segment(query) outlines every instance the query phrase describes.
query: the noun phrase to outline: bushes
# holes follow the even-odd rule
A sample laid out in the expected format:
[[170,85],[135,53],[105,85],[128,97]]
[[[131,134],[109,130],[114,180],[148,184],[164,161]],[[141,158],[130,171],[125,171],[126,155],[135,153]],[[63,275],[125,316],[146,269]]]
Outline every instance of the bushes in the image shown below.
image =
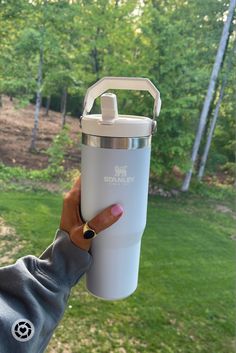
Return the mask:
[[0,163],[0,180],[3,182],[7,182],[13,180],[17,181],[24,180],[32,180],[45,181],[49,181],[51,178],[49,173],[48,172],[48,168],[41,170],[33,170],[27,169],[24,167],[10,167]]
[[48,173],[49,176],[54,177],[60,176],[63,173],[64,169],[64,159],[67,148],[72,146],[72,142],[69,136],[69,129],[67,125],[65,125],[58,135],[53,139],[53,141],[52,145],[48,148],[47,153],[49,157],[49,165],[47,169]]
[[9,167],[0,162],[0,178],[1,184],[5,184],[10,181],[21,181],[25,180],[38,181],[50,181],[54,179],[62,176],[64,171],[64,158],[67,148],[71,146],[72,142],[69,136],[69,129],[66,125],[61,131],[54,139],[51,145],[46,152],[49,157],[49,164],[47,168],[40,170],[35,170],[27,169],[24,167]]

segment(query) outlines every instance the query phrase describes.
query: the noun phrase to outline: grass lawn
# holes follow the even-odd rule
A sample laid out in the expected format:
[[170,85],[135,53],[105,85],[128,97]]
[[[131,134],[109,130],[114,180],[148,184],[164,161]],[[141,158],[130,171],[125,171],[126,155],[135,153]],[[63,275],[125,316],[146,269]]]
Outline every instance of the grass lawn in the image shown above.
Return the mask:
[[[217,210],[217,202],[191,196],[174,199],[163,199],[159,197],[149,197],[149,203],[147,227],[143,239],[139,283],[137,291],[126,300],[115,302],[105,302],[94,298],[85,291],[84,279],[73,289],[66,313],[55,333],[50,347],[56,347],[54,352],[95,353],[233,353],[235,332],[235,303],[234,299],[235,275],[235,265],[234,242],[235,222],[230,212],[223,213]],[[61,205],[61,195],[37,192],[22,193],[10,191],[0,194],[0,215],[11,225],[15,227],[17,232],[27,243],[17,256],[30,253],[39,255],[52,240],[59,221]]]

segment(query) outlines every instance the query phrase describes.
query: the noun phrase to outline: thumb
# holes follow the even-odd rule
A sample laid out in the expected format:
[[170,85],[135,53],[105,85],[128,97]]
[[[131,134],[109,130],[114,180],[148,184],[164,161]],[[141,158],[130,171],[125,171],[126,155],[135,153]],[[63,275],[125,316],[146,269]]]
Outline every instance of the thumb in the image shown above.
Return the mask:
[[[87,222],[88,226],[95,231],[96,235],[97,234],[104,230],[116,222],[122,215],[124,211],[122,206],[119,204],[115,204],[105,209],[91,220],[92,221]],[[83,234],[83,225],[79,226],[77,226],[73,227],[70,233],[70,237],[72,242],[77,246],[83,249],[88,251],[90,249],[92,240],[90,239],[84,239]]]

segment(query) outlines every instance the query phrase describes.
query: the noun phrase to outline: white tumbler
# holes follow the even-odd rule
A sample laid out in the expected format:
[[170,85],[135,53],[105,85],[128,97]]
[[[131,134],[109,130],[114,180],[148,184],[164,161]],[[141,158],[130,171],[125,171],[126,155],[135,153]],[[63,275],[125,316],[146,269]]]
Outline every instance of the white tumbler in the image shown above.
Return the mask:
[[[81,118],[82,134],[81,195],[81,211],[85,222],[90,220],[105,208],[113,204],[118,203],[122,205],[124,213],[119,220],[92,240],[91,252],[93,259],[92,264],[86,275],[86,285],[89,292],[95,296],[107,300],[116,300],[125,298],[132,294],[137,287],[138,281],[141,240],[146,223],[151,143],[151,137],[156,125],[155,117],[159,115],[161,104],[159,92],[149,79],[144,78],[104,77],[87,90],[84,103],[84,111]],[[153,119],[141,116],[119,115],[115,94],[105,92],[109,89],[147,90],[154,98],[154,115]],[[92,108],[95,99],[101,95],[101,114],[88,114]]]

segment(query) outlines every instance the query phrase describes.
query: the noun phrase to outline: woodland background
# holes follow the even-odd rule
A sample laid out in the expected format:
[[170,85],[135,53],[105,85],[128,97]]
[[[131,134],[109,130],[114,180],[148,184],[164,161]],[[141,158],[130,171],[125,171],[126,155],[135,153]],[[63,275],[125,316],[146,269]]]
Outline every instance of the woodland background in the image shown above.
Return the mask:
[[[152,176],[162,182],[180,185],[186,172],[190,166],[190,157],[200,115],[229,5],[228,1],[204,0],[193,1],[181,0],[145,0],[97,0],[60,1],[34,0],[0,0],[0,93],[17,102],[16,106],[20,109],[30,103],[35,103],[35,111],[32,117],[32,135],[25,143],[30,152],[41,153],[37,147],[38,124],[40,107],[44,107],[46,117],[50,110],[61,112],[60,123],[64,127],[68,116],[78,117],[82,114],[84,96],[87,88],[103,76],[134,76],[147,77],[160,89],[162,100],[162,108],[158,123],[158,129],[153,138],[152,167]],[[232,18],[220,72],[217,78],[213,97],[195,167],[197,173],[211,121],[224,79],[226,83],[208,159],[206,171],[211,180],[232,185],[234,180],[235,160],[234,154],[235,140],[235,78],[236,66],[234,47],[236,32]],[[142,92],[116,92],[118,96],[119,112],[152,117],[153,98]],[[99,112],[99,101],[92,111]],[[24,120],[23,113],[20,119]],[[64,148],[68,147],[65,141]]]

